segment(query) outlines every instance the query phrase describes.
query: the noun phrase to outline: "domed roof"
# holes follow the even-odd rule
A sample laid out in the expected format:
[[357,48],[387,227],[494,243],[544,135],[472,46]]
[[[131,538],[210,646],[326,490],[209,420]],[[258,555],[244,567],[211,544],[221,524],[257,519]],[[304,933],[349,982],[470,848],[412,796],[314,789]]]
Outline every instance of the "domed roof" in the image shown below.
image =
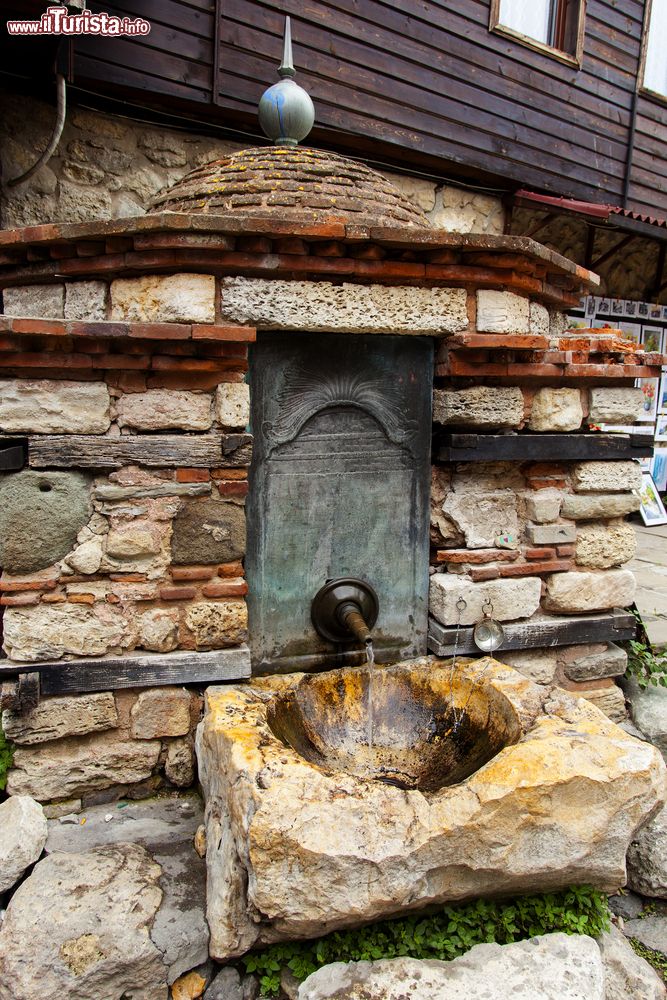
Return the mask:
[[315,223],[335,220],[365,225],[395,227],[429,227],[430,223],[422,211],[405,198],[395,186],[379,173],[360,163],[330,152],[299,146],[276,146],[243,149],[191,171],[178,182],[155,198],[149,212],[179,212],[191,214],[225,214],[234,213]]

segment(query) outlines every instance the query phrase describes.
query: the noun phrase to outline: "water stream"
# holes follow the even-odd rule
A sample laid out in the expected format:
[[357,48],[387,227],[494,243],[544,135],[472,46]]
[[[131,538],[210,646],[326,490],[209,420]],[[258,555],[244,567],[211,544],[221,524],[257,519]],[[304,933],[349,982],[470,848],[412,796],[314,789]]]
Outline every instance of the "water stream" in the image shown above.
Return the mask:
[[374,672],[375,661],[374,650],[372,640],[369,638],[366,642],[366,655],[368,675],[368,694],[367,717],[367,741],[369,748],[373,748],[374,701],[374,682],[375,670]]

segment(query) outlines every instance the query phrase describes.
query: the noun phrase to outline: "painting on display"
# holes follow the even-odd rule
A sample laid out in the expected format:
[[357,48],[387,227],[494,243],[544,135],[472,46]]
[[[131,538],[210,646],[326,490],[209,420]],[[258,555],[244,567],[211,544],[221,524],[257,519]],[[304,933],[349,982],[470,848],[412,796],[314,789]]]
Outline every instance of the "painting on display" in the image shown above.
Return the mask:
[[655,437],[655,441],[667,442],[667,415],[659,415],[657,421]]
[[636,323],[621,322],[617,325],[623,339],[639,344],[641,336],[641,328],[640,324]]
[[647,352],[660,352],[662,341],[662,329],[658,327],[642,326],[641,343]]
[[643,472],[640,493],[640,514],[645,525],[649,526],[656,525],[667,524],[667,513],[661,499],[656,485],[650,473]]
[[667,448],[658,448],[651,460],[651,467],[650,472],[657,488],[660,493],[667,491]]
[[639,421],[646,422],[648,421],[653,422],[657,416],[658,398],[658,394],[660,379],[656,378],[641,378],[636,381],[636,385],[642,390],[643,398],[643,408],[638,418]]
[[660,381],[660,386],[658,400],[658,414],[667,414],[667,371],[663,371]]

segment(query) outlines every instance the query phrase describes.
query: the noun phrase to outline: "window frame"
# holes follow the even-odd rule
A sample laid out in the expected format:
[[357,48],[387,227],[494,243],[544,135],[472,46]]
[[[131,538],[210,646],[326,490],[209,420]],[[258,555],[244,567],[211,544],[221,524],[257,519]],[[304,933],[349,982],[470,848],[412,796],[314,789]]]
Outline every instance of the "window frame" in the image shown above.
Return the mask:
[[579,0],[579,10],[576,34],[576,44],[574,53],[567,52],[533,38],[503,24],[500,20],[500,10],[501,0],[491,0],[489,30],[495,33],[513,40],[540,53],[565,64],[581,69],[583,58],[585,28],[586,0]]
[[646,0],[642,30],[640,57],[637,78],[637,91],[644,97],[663,105],[667,105],[667,95],[644,85],[648,47],[653,0]]

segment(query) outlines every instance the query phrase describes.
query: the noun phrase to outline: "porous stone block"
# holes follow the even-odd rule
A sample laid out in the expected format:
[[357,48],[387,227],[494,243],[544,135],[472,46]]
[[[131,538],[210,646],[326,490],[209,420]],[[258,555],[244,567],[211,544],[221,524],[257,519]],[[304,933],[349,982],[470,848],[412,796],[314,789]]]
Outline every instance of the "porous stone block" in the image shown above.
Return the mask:
[[478,332],[497,333],[530,333],[530,303],[528,299],[511,292],[490,290],[478,290],[477,295],[477,312],[476,325]]
[[288,281],[233,277],[228,277],[221,280],[222,291],[221,306],[223,322],[249,324],[266,329],[277,329],[355,333],[408,334],[435,336],[462,331],[468,328],[467,295],[465,289],[403,287],[398,286],[343,284],[337,285],[327,282]]
[[109,692],[100,693],[42,698],[36,708],[21,714],[6,710],[2,716],[2,728],[9,739],[20,745],[37,744],[76,735],[82,735],[98,731],[104,731],[118,726],[118,715],[113,694]]
[[185,624],[192,634],[197,649],[216,649],[242,644],[247,638],[248,617],[246,603],[241,600],[227,600],[216,602],[200,602],[189,605],[185,615]]
[[172,739],[168,744],[165,765],[165,775],[171,783],[181,788],[189,787],[193,783],[195,775],[194,743],[191,737]]
[[61,284],[31,285],[8,287],[3,290],[4,314],[9,316],[39,318],[62,318],[64,313],[64,298],[65,286]]
[[442,511],[464,535],[467,547],[472,549],[496,547],[496,538],[503,535],[510,536],[515,542],[507,547],[517,547],[518,529],[517,502],[516,495],[508,490],[503,490],[492,493],[480,492],[471,503],[470,493],[450,493],[443,504]]
[[160,737],[180,736],[188,733],[190,728],[190,710],[191,700],[189,692],[185,688],[169,687],[162,687],[141,692],[131,709],[130,715],[131,725],[130,729],[133,739],[150,740]]
[[638,463],[633,461],[594,461],[575,464],[572,469],[572,481],[575,492],[580,493],[596,492],[601,493],[628,492],[641,489],[641,469]]
[[0,895],[12,888],[30,865],[37,861],[41,854],[47,838],[47,821],[41,806],[29,796],[17,795],[9,798],[0,804]]
[[233,502],[206,499],[185,504],[173,521],[172,558],[175,564],[203,564],[231,562],[241,558],[245,555],[246,535],[245,512],[243,506]]
[[109,288],[107,282],[91,280],[87,281],[67,282],[65,290],[64,319],[73,320],[88,322],[100,322],[106,320],[109,294]]
[[627,855],[628,871],[628,885],[635,891],[645,896],[667,899],[667,805],[640,828],[631,844]]
[[539,431],[564,432],[573,431],[579,429],[583,420],[583,412],[579,389],[545,387],[538,390],[533,398],[528,427],[532,430]]
[[90,492],[90,478],[80,473],[68,472],[40,472],[25,470],[0,477],[0,563],[9,574],[31,573],[47,568],[66,556],[76,542],[77,534],[90,518],[92,507]]
[[428,213],[434,209],[436,201],[436,184],[432,181],[392,172],[380,171],[409,201],[424,212]]
[[433,421],[438,424],[485,428],[505,427],[512,428],[519,427],[523,418],[523,395],[519,387],[496,387],[476,386],[468,389],[435,389],[433,396]]
[[145,392],[123,394],[116,403],[117,419],[118,425],[141,431],[176,429],[188,431],[206,431],[212,426],[212,415],[211,396],[207,393],[178,390],[155,389]]
[[633,525],[620,519],[604,522],[583,523],[578,530],[575,553],[575,560],[578,565],[596,568],[607,568],[620,565],[634,558],[636,547],[636,533]]
[[74,573],[85,575],[96,574],[100,568],[104,552],[104,544],[101,537],[96,536],[87,540],[77,547],[72,553],[67,556],[65,561]]
[[535,335],[549,336],[550,328],[550,317],[548,309],[540,303],[534,302],[530,302],[530,332]]
[[135,634],[134,627],[118,607],[104,604],[88,605],[67,603],[63,604],[6,608],[4,616],[4,648],[10,658],[25,662],[58,659],[67,654],[79,656],[95,656],[113,652],[121,652],[135,645]]
[[133,784],[149,778],[158,762],[161,745],[159,741],[133,740],[114,731],[58,740],[47,747],[20,748],[15,751],[12,769],[8,773],[7,789],[10,795],[23,794],[30,795],[39,801],[60,800],[116,785]]
[[217,419],[223,427],[231,429],[245,429],[250,419],[250,393],[249,386],[245,383],[222,383],[217,387],[215,403]]
[[161,543],[161,532],[156,524],[147,520],[137,518],[134,522],[120,522],[108,532],[106,546],[106,553],[109,557],[123,559],[156,555],[160,551]]
[[430,223],[436,228],[455,233],[477,233],[502,234],[504,229],[505,211],[502,200],[496,196],[481,193],[446,184],[439,188],[436,195],[436,206],[429,214]]
[[[448,626],[458,624],[471,625],[481,621],[484,616],[483,606],[490,601],[493,607],[491,617],[501,621],[508,621],[530,617],[540,606],[541,580],[537,577],[526,577],[514,579],[503,579],[474,583],[470,580],[453,574],[435,574],[430,577],[429,611],[441,624]],[[455,607],[460,597],[466,602],[466,607],[460,613]]]
[[528,524],[526,527],[526,534],[530,542],[535,546],[548,545],[546,546],[570,544],[575,541],[577,536],[577,529],[576,525],[561,523],[550,524]]
[[110,399],[108,389],[105,383],[65,381],[46,379],[35,380],[15,379],[0,380],[0,430],[5,433],[82,434],[101,434],[107,431],[110,425]]
[[626,721],[627,717],[624,695],[620,688],[611,681],[608,686],[600,687],[582,688],[573,693],[587,700],[614,722],[620,723]]
[[546,595],[544,599],[544,607],[551,611],[567,613],[583,613],[610,609],[616,607],[626,607],[633,602],[636,584],[633,573],[627,570],[607,570],[596,572],[580,572],[576,571],[554,574],[546,578]]
[[111,320],[141,322],[210,323],[215,322],[215,278],[211,275],[181,273],[167,276],[146,276],[128,279],[117,279],[111,283]]
[[559,515],[564,495],[554,487],[537,490],[525,495],[526,515],[531,521],[543,524],[555,521]]
[[639,387],[617,388],[606,388],[602,387],[589,389],[589,414],[587,420],[589,424],[598,424],[605,423],[623,425],[634,423],[640,416],[643,406],[643,392]]
[[597,940],[601,953],[604,969],[605,1000],[661,1000],[667,998],[667,989],[658,974],[646,960],[637,955],[622,931],[612,924],[608,932],[602,933]]
[[607,642],[601,650],[589,652],[589,647],[568,647],[560,652],[565,674],[572,681],[583,682],[621,676],[626,672],[628,659],[627,652],[619,646],[612,642]]
[[499,651],[496,657],[499,661],[515,669],[524,676],[538,684],[550,684],[554,681],[558,664],[558,656],[556,650],[544,649],[533,649],[529,650],[519,650]]
[[173,651],[178,645],[178,631],[179,621],[177,613],[161,609],[152,609],[138,617],[137,623],[139,631],[138,644],[144,649],[163,653]]
[[565,495],[561,509],[561,516],[577,521],[582,520],[597,520],[622,517],[639,509],[640,505],[639,496],[634,494],[598,494],[580,495]]

